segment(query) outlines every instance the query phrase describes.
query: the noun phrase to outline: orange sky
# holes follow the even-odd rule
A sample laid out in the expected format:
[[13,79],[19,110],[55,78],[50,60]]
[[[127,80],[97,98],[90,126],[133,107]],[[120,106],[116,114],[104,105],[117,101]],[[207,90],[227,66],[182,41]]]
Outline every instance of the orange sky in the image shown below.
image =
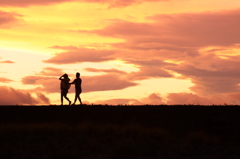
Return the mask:
[[[240,23],[240,1],[236,0],[136,0],[129,1],[121,0],[33,0],[11,0],[0,2],[0,105],[7,104],[60,104],[59,96],[59,77],[64,73],[68,73],[71,80],[74,80],[76,72],[80,72],[83,83],[83,92],[81,96],[84,103],[116,104],[240,104],[239,76],[240,70],[240,37],[239,33]],[[68,96],[72,101],[74,97],[74,87],[72,87]]]

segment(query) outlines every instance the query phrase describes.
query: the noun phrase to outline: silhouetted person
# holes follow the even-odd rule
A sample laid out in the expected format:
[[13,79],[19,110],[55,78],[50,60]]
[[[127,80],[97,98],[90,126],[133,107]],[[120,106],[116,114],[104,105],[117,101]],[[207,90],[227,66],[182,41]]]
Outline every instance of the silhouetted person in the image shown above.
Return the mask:
[[80,95],[82,91],[81,85],[82,83],[82,79],[80,77],[80,73],[77,72],[76,75],[76,79],[71,83],[69,84],[75,84],[75,99],[73,104],[74,106],[78,98],[78,100],[79,100],[81,105],[82,105],[82,101],[81,100]]
[[59,79],[60,80],[61,80],[60,86],[61,92],[61,105],[63,105],[63,97],[67,100],[68,100],[70,106],[71,102],[68,98],[67,96],[68,90],[70,87],[70,82],[69,84],[70,79],[69,79],[67,74],[62,75]]

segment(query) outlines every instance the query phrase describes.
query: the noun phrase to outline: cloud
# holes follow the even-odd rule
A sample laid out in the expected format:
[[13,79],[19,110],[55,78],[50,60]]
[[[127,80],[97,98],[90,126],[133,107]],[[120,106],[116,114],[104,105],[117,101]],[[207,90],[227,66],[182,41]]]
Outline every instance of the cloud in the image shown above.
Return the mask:
[[34,97],[26,90],[20,90],[9,87],[4,86],[0,86],[0,105],[14,105],[18,104],[19,105],[26,105],[41,104],[48,104],[50,103],[48,98],[44,95],[41,93],[37,92],[36,95],[38,97]]
[[99,50],[82,48],[78,48],[78,49],[65,52],[57,54],[53,57],[47,60],[42,61],[46,63],[61,64],[77,63],[88,62],[100,62],[113,60],[116,59],[112,56],[116,53],[114,51],[108,50]]
[[33,90],[38,91],[43,91],[47,93],[56,93],[60,92],[60,82],[58,78],[54,77],[35,76],[27,76],[23,78],[22,79],[22,84],[34,85],[38,87],[37,88]]
[[39,73],[36,73],[36,75],[47,76],[58,76],[56,77],[60,76],[59,77],[63,74],[65,73],[62,71],[62,69],[51,67],[47,67],[42,69],[44,70]]
[[202,96],[196,95],[198,94],[188,93],[171,93],[167,95],[167,96],[163,98],[160,94],[154,93],[153,93],[145,97],[138,99],[123,99],[125,98],[117,99],[100,100],[93,102],[96,104],[120,105],[223,105],[227,104],[228,105],[239,104],[240,102],[240,93],[220,94],[214,94],[208,97]]
[[114,74],[109,73],[111,74],[107,74],[98,76],[88,76],[82,77],[83,81],[83,91],[86,92],[100,91],[113,90],[120,90],[129,87],[136,86],[139,84],[130,81],[126,79],[122,78],[118,75]]
[[[213,46],[231,46],[239,43],[240,37],[239,29],[240,25],[240,9],[235,10],[224,11],[214,12],[191,13],[171,14],[163,14],[147,17],[148,20],[152,20],[152,22],[146,23],[137,23],[119,20],[118,22],[112,23],[104,28],[102,29],[85,31],[87,30],[77,30],[81,33],[95,34],[101,36],[106,36],[120,38],[126,40],[126,43],[120,43],[123,45],[118,45],[120,47],[125,47],[125,45],[131,48],[146,49],[147,47],[153,49],[167,49],[169,50],[172,45],[172,49],[177,49],[189,51],[188,49],[193,49],[193,51],[197,49],[202,47]],[[115,43],[113,46],[118,46]]]
[[48,48],[55,49],[68,50],[68,51],[71,50],[78,50],[79,48],[75,46],[69,45],[71,46],[62,46],[54,45],[56,46],[52,46]]
[[126,74],[126,72],[115,69],[100,69],[90,68],[86,68],[83,70],[90,72],[97,72],[110,73],[125,74]]
[[160,98],[160,95],[155,93],[153,93],[148,96],[144,98],[140,99],[123,99],[125,98],[117,99],[101,100],[96,101],[95,103],[97,104],[101,104],[116,105],[148,105],[146,104],[153,105],[159,105],[163,104],[163,100],[161,96]]
[[[107,72],[107,74],[96,76],[81,76],[83,83],[82,88],[84,93],[87,92],[101,91],[114,90],[120,90],[125,88],[135,86],[139,84],[129,81],[126,77],[127,73],[123,74],[118,74],[122,71],[114,70],[115,69],[111,70],[101,70]],[[43,91],[47,93],[56,93],[60,92],[60,84],[59,77],[52,76],[57,74],[50,72],[56,70],[53,68],[46,68],[43,70],[48,70],[46,71],[48,72],[42,71],[34,76],[27,76],[23,78],[21,80],[23,84],[34,85],[36,86],[36,91]],[[59,69],[57,69],[56,68],[58,76],[62,74],[58,74],[59,72],[63,72]],[[95,71],[100,71],[100,70],[96,70],[88,68],[88,70]],[[45,75],[47,76],[42,76]]]
[[0,82],[4,83],[8,83],[14,81],[12,80],[7,78],[1,77],[0,78]]
[[56,3],[69,2],[75,1],[77,2],[94,3],[99,3],[108,4],[109,6],[109,8],[120,7],[124,7],[129,6],[133,4],[137,4],[147,2],[152,2],[167,1],[171,1],[169,0],[127,0],[129,1],[123,0],[88,0],[33,0],[20,0],[22,1],[14,0],[9,0],[5,1],[0,1],[0,6],[13,6],[24,7],[32,5],[48,5]]
[[110,99],[106,100],[99,100],[94,102],[94,104],[100,104],[115,105],[140,105],[144,104],[142,103],[136,99]]
[[[240,61],[239,56],[226,57],[228,59],[223,59],[214,54],[216,51],[221,52],[227,52],[222,48],[228,48],[229,51],[232,48],[237,48],[240,40],[240,35],[239,31],[240,25],[240,9],[234,10],[226,10],[215,12],[189,13],[171,14],[161,14],[145,18],[152,21],[148,23],[137,23],[118,20],[102,29],[96,30],[82,31],[91,34],[95,34],[101,36],[105,36],[119,38],[125,40],[125,43],[112,44],[112,47],[122,50],[127,50],[126,53],[122,52],[117,54],[118,58],[128,63],[137,65],[140,71],[132,74],[132,80],[159,77],[173,77],[173,75],[167,71],[172,71],[181,75],[181,78],[189,78],[195,85],[189,89],[200,95],[209,95],[215,93],[227,93],[240,91],[239,85],[240,81],[239,74],[239,65]],[[201,50],[208,47],[212,47],[216,48],[210,52],[205,52]],[[163,61],[172,60],[174,64],[171,65]]]
[[184,77],[186,78],[190,78],[195,85],[193,87],[189,88],[196,93],[204,95],[208,95],[214,93],[225,93],[236,92],[240,91],[240,85],[239,87],[240,79],[240,74],[236,72],[240,72],[240,65],[239,60],[236,60],[235,57],[230,58],[226,59],[222,59],[215,55],[201,55],[203,56],[193,57],[195,58],[190,58],[186,61],[176,66],[168,66],[165,68],[171,70],[180,74]]
[[20,15],[15,13],[0,11],[0,27],[2,28],[6,28],[10,26],[11,26],[12,23],[15,23],[19,21],[19,20],[18,18],[22,16]]
[[22,7],[26,7],[32,5],[47,5],[55,3],[70,2],[74,0],[20,0],[22,1],[16,0],[9,0],[5,1],[3,0],[1,1],[0,2],[0,6],[9,6]]
[[190,13],[186,13],[169,15],[156,15],[148,18],[154,20],[162,27],[158,29],[164,29],[164,31],[168,31],[168,35],[166,41],[170,40],[175,43],[185,46],[192,46],[196,47],[209,46],[228,46],[233,45],[239,42],[239,34],[237,31],[240,25],[240,9],[235,10],[230,10],[214,12]]
[[5,63],[10,64],[15,63],[15,62],[8,60],[4,61],[0,61],[0,63]]
[[217,105],[232,104],[232,103],[226,95],[216,94],[214,94],[208,97],[200,96],[196,94],[190,93],[171,93],[167,96],[167,100],[166,104],[171,105],[183,105],[187,104],[194,105],[213,105],[213,104]]

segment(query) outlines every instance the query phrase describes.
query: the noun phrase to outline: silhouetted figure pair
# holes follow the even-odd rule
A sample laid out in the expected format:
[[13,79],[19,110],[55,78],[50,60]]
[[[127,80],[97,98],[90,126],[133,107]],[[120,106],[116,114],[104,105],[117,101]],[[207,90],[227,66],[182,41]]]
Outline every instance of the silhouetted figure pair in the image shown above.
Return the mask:
[[62,75],[59,79],[60,80],[61,80],[60,88],[61,90],[61,105],[63,105],[63,96],[69,103],[70,106],[71,104],[71,102],[67,96],[68,90],[70,88],[71,84],[75,84],[75,99],[73,104],[71,105],[75,105],[75,104],[77,100],[77,98],[82,106],[82,102],[80,96],[80,95],[82,91],[81,85],[82,83],[82,79],[80,77],[80,73],[77,72],[76,75],[76,79],[71,83],[69,83],[70,79],[69,79],[67,74]]

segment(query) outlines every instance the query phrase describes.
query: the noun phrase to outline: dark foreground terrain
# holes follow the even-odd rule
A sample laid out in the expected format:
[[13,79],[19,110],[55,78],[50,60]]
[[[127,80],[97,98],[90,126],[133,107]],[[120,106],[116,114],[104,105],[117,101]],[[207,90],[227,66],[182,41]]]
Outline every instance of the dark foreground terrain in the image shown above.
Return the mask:
[[156,159],[170,159],[175,158],[179,159],[206,158],[212,159],[213,158],[240,159],[240,107],[236,106],[94,106],[89,106],[6,106],[0,106],[0,159],[31,159],[50,159],[54,158],[59,159],[119,159],[123,158],[128,159],[143,159],[147,158]]

